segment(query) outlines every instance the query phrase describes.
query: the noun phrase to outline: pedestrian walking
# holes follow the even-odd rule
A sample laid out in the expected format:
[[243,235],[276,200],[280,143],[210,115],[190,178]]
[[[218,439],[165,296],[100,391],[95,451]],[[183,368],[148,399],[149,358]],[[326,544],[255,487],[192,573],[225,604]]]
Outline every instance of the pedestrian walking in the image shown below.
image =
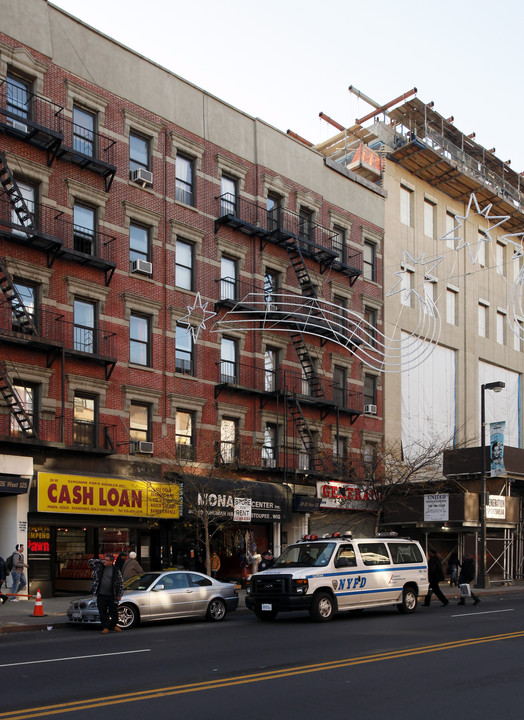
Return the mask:
[[19,602],[19,598],[15,597],[18,593],[26,588],[27,584],[26,578],[23,570],[29,566],[24,561],[23,553],[24,549],[24,544],[17,544],[12,557],[12,569],[11,574],[12,580],[11,595],[10,600],[14,602]]
[[136,561],[137,556],[136,552],[133,551],[129,553],[129,557],[126,561],[123,566],[122,571],[123,580],[125,581],[131,577],[143,573],[143,569],[137,560]]
[[122,573],[123,567],[127,559],[127,557],[126,553],[122,552],[120,552],[117,557],[116,561],[115,562],[115,567],[117,567]]
[[448,561],[448,565],[447,569],[450,576],[450,586],[458,586],[458,577],[460,565],[458,554],[456,552],[452,552],[450,556]]
[[97,602],[102,629],[102,633],[106,634],[112,631],[122,632],[117,624],[118,618],[118,605],[123,593],[123,581],[121,571],[114,565],[114,556],[111,554],[106,554],[103,560],[99,559],[90,559],[89,564],[93,569],[91,592],[97,597]]
[[461,570],[458,581],[461,592],[461,598],[459,601],[458,605],[465,605],[466,597],[471,597],[473,600],[473,604],[476,605],[480,603],[479,597],[472,592],[470,583],[475,579],[475,562],[471,553],[466,553],[464,558],[463,558]]
[[428,573],[429,586],[427,595],[425,596],[424,606],[429,607],[432,593],[436,595],[441,602],[443,607],[449,604],[449,602],[440,589],[439,582],[445,580],[445,578],[440,559],[434,549],[430,548],[429,550]]

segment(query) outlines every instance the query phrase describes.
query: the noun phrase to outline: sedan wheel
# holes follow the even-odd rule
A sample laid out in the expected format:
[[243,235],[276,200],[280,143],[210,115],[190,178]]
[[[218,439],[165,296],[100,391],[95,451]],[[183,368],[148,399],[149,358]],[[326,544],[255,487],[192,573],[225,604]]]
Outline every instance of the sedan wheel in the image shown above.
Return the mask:
[[207,619],[214,622],[224,620],[226,613],[226,606],[223,600],[219,598],[214,598],[210,603],[207,610]]
[[140,617],[137,608],[131,605],[124,604],[119,606],[118,611],[118,626],[124,629],[128,629],[136,626],[139,622]]

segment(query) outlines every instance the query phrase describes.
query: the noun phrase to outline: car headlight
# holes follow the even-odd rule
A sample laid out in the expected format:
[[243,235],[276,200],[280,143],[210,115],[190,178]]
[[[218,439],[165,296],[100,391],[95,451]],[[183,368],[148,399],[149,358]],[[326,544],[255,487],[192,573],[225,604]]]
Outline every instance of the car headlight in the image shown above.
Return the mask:
[[93,600],[89,601],[88,606],[89,607],[97,607],[97,602],[94,598]]

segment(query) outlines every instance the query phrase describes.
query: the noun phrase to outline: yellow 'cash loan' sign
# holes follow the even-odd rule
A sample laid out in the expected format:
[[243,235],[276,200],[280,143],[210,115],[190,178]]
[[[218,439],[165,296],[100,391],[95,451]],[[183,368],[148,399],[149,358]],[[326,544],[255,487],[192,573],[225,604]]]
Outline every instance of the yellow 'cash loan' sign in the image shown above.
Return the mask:
[[68,513],[157,518],[180,518],[180,487],[175,484],[151,482],[143,480],[138,480],[71,475],[55,473],[38,472],[38,512]]

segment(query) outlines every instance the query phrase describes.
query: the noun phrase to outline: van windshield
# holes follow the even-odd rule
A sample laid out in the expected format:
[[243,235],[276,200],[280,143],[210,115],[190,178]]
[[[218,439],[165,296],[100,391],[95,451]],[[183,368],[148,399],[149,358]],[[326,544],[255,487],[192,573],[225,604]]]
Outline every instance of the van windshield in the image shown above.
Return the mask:
[[300,543],[302,544],[288,546],[273,565],[272,568],[309,567],[322,567],[328,564],[335,548],[336,543]]

